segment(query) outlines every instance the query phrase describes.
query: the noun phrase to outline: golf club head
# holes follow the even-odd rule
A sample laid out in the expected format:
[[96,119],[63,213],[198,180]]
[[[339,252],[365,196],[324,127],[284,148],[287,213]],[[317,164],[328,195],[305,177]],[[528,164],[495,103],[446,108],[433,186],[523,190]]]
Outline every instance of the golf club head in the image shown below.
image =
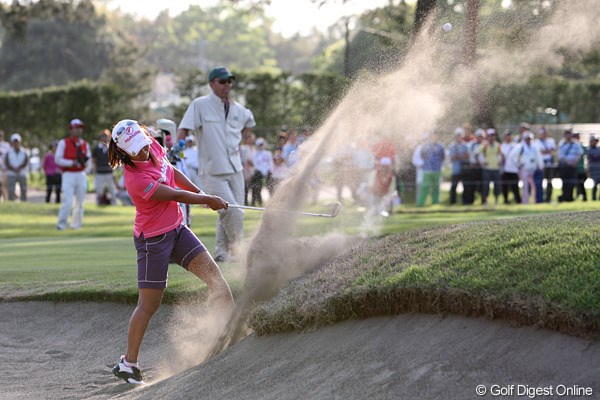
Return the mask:
[[340,202],[337,202],[333,204],[331,215],[331,218],[335,218],[340,212],[342,210],[343,206]]

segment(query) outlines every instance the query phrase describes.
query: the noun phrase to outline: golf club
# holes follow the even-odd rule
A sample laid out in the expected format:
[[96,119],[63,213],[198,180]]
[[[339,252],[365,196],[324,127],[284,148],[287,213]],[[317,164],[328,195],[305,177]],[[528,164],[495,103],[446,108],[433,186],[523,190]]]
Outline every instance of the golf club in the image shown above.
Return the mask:
[[[341,203],[337,202],[333,204],[330,214],[326,214],[310,213],[306,212],[285,210],[273,209],[273,211],[285,212],[297,214],[301,215],[318,217],[331,218],[335,218],[340,212],[343,206]],[[242,206],[244,205],[229,204],[228,207],[233,208],[246,209],[251,210],[264,211],[267,209],[262,207]]]

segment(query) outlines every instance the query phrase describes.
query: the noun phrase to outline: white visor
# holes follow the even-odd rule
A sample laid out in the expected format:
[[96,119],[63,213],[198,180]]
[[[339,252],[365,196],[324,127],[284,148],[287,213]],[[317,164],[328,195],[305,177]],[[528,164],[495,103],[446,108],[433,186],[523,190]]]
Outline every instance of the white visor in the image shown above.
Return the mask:
[[127,119],[128,120],[123,120],[116,124],[112,131],[112,140],[116,143],[117,147],[124,151],[131,156],[137,155],[142,148],[152,143],[152,139],[144,132],[136,121]]

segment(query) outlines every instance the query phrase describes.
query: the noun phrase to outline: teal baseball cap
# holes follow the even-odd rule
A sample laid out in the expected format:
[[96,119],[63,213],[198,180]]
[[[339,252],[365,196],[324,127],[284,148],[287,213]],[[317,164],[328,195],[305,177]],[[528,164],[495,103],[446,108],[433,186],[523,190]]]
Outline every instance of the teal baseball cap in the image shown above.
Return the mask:
[[235,75],[234,75],[226,68],[222,66],[218,66],[220,67],[216,67],[211,70],[208,76],[208,80],[209,82],[213,80],[214,79],[227,79],[231,78],[235,79]]

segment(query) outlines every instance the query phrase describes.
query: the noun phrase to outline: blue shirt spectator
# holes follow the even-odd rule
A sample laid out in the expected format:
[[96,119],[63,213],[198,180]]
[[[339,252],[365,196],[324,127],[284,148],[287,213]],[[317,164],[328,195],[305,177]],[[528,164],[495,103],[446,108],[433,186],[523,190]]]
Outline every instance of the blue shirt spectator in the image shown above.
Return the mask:
[[468,155],[469,151],[468,146],[464,143],[455,142],[450,145],[449,149],[448,154],[450,160],[452,160],[452,175],[457,175],[461,173],[463,169],[466,160],[468,160]]
[[445,156],[445,151],[443,146],[439,143],[429,142],[423,145],[421,152],[423,160],[423,171],[430,171],[437,172],[441,171],[442,166]]
[[565,140],[559,147],[559,162],[568,164],[574,166],[576,166],[579,160],[584,154],[582,146],[572,140]]

